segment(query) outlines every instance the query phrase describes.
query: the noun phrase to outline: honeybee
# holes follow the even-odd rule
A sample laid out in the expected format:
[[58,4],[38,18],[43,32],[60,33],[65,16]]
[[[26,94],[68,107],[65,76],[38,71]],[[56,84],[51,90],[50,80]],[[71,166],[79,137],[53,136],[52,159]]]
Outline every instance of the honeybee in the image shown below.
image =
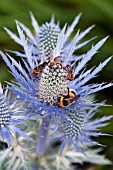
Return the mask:
[[43,70],[45,67],[45,66],[49,65],[47,66],[52,69],[53,67],[54,69],[54,66],[58,65],[56,64],[61,64],[62,60],[62,57],[60,56],[58,56],[53,59],[50,57],[49,57],[41,64],[35,67],[32,71],[33,78],[34,76],[35,78],[40,74],[41,74]]
[[62,63],[62,57],[60,56],[55,57],[53,60],[50,61],[49,66],[50,68],[54,68],[54,66],[57,66],[55,65],[60,64],[64,70],[65,69],[67,71],[68,75],[66,78],[68,80],[74,80],[74,73],[71,66],[67,65],[68,66],[63,66]]
[[48,65],[49,61],[50,63],[50,58],[48,58],[45,60],[46,61],[41,64],[37,66],[32,70],[32,74],[35,79],[39,74],[41,74],[46,65]]
[[52,69],[58,64],[62,65],[62,56],[59,56],[55,57],[55,58],[50,60],[49,67],[50,68]]
[[68,107],[69,106],[76,101],[79,97],[79,95],[76,95],[76,94],[75,90],[71,89],[68,91],[68,95],[64,96],[66,95],[62,95],[62,96],[58,98],[58,105],[62,107]]
[[68,66],[63,67],[68,73],[68,75],[66,79],[72,81],[70,80],[74,80],[74,73],[71,66],[67,65]]
[[37,66],[32,70],[32,74],[35,79],[39,74],[41,74],[43,70],[45,67],[45,66],[49,65],[47,66],[51,69],[55,69],[53,68],[57,66],[56,65],[60,64],[62,68],[66,70],[68,74],[66,78],[66,80],[74,80],[74,73],[71,67],[72,66],[66,65],[68,66],[63,66],[62,63],[62,56],[58,56],[52,59],[52,57],[48,57],[43,63]]

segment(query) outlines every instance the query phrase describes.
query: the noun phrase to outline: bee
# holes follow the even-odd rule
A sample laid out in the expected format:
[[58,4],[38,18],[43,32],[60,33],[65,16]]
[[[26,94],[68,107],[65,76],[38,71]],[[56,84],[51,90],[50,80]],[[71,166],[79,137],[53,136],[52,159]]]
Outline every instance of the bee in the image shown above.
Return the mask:
[[55,58],[50,60],[49,67],[49,68],[53,69],[55,66],[59,64],[62,65],[62,56],[59,56],[55,57]]
[[74,73],[71,66],[67,65],[68,66],[63,66],[62,63],[62,56],[58,56],[56,57],[52,60],[50,61],[49,66],[51,69],[55,67],[56,65],[60,64],[62,68],[66,70],[68,74],[66,78],[66,80],[74,80]]
[[68,90],[68,95],[64,96],[66,95],[62,95],[62,96],[58,98],[58,105],[62,107],[67,107],[71,105],[73,103],[78,99],[80,95],[76,95],[76,94],[75,90],[71,89]]
[[47,66],[51,69],[55,67],[54,66],[58,65],[56,64],[61,64],[62,60],[62,57],[60,56],[58,56],[53,59],[50,57],[49,57],[41,64],[37,66],[32,70],[32,74],[35,79],[39,74],[41,74],[43,70],[45,67],[45,66],[49,65]]
[[74,78],[74,73],[71,66],[67,65],[68,66],[62,67],[67,71],[68,75],[66,78],[66,79],[71,81],[74,80],[75,76]]
[[44,66],[48,66],[50,69],[54,69],[57,65],[60,65],[63,69],[67,71],[68,74],[66,78],[64,79],[67,80],[71,80],[69,81],[74,80],[74,73],[71,66],[67,65],[68,66],[63,66],[62,63],[62,56],[58,56],[54,58],[52,58],[51,56],[49,57],[41,64],[40,64],[33,69],[32,72],[33,77],[35,78],[40,74],[42,73],[44,68],[46,67]]
[[49,61],[50,63],[50,58],[49,57],[45,60],[46,61],[41,64],[37,66],[32,70],[32,74],[35,79],[39,74],[41,74],[46,65],[48,65]]

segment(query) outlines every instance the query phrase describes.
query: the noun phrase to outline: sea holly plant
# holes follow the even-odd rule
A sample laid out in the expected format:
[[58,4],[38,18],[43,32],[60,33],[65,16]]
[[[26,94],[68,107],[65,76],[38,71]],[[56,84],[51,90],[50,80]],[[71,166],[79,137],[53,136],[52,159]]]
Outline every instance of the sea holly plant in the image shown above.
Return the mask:
[[0,83],[0,128],[1,132],[0,130],[1,135],[3,138],[3,139],[5,138],[8,145],[8,147],[10,147],[12,140],[11,142],[12,135],[13,137],[14,132],[16,132],[22,136],[28,139],[29,140],[33,141],[32,138],[31,138],[28,136],[22,131],[17,127],[16,126],[17,124],[21,125],[23,124],[23,120],[26,120],[27,118],[27,116],[24,116],[24,111],[21,110],[21,109],[23,106],[23,104],[19,104],[17,100],[16,99],[13,101],[10,100],[10,95],[8,95],[8,89],[5,90],[5,92],[3,92],[3,89]]
[[[97,145],[102,145],[95,141],[94,142],[94,137],[102,136],[107,134],[102,133],[98,130],[107,124],[106,122],[110,120],[113,116],[104,116],[104,117],[92,120],[93,116],[97,113],[100,106],[108,106],[104,101],[98,103],[90,96],[99,91],[112,86],[113,83],[105,83],[88,84],[89,80],[95,77],[108,63],[112,57],[110,57],[98,65],[88,70],[86,68],[87,63],[88,63],[106,41],[107,37],[104,38],[94,45],[91,48],[88,52],[79,56],[76,55],[76,51],[92,41],[95,37],[92,38],[84,42],[80,43],[80,40],[89,33],[94,26],[88,28],[82,32],[78,31],[72,40],[68,40],[75,27],[78,24],[81,14],[78,15],[70,26],[65,25],[61,30],[59,23],[55,23],[53,16],[50,21],[40,26],[32,14],[31,15],[32,24],[34,29],[34,34],[23,24],[18,21],[16,21],[18,36],[5,27],[5,29],[12,39],[22,47],[22,52],[14,51],[9,51],[15,54],[18,60],[14,59],[11,55],[0,52],[3,59],[9,68],[11,73],[15,79],[14,81],[8,83],[7,89],[16,95],[16,98],[12,102],[20,102],[22,107],[19,107],[24,114],[24,117],[20,116],[25,122],[28,121],[27,126],[27,134],[21,130],[17,130],[18,127],[14,129],[28,139],[32,138],[27,136],[34,131],[33,139],[35,142],[33,143],[35,150],[31,157],[27,156],[27,160],[30,159],[32,163],[35,162],[33,158],[41,158],[48,159],[48,153],[53,150],[51,145],[57,141],[60,141],[60,155],[68,152],[70,147],[74,147],[76,151],[72,150],[71,151],[70,157],[75,154],[77,156],[83,155],[82,164],[86,159],[86,157],[91,156],[88,152],[88,146]],[[13,146],[10,140],[10,135],[3,134],[3,138],[5,138],[9,148]],[[42,161],[39,161],[38,166],[42,166],[51,168],[55,167],[54,163],[50,165],[40,165]],[[108,164],[111,162],[102,157],[102,164]],[[1,109],[2,115],[7,115],[6,110]],[[98,151],[92,153],[96,154],[95,159],[98,157]],[[58,154],[58,147],[54,152],[56,152],[52,155]],[[16,109],[18,109],[18,105],[15,105]],[[63,156],[62,159],[67,160]],[[1,127],[1,133],[2,131],[2,125]],[[14,113],[15,115],[19,112]]]

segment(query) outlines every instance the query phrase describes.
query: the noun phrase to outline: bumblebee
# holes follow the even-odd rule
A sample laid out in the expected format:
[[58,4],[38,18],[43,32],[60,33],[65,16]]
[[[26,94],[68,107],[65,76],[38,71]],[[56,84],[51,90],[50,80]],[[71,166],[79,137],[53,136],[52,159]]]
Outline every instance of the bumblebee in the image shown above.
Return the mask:
[[73,103],[78,99],[79,95],[76,95],[76,94],[75,90],[71,89],[68,91],[68,95],[64,96],[63,94],[62,96],[58,98],[58,105],[62,107],[67,107],[71,105]]

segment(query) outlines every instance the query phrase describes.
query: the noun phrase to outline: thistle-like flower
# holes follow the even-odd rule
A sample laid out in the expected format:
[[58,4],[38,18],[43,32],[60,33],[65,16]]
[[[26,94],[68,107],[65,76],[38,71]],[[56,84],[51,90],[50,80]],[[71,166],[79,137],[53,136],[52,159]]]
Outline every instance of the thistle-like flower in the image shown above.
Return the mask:
[[[15,169],[22,170],[20,169],[30,170],[31,168],[30,161],[31,157],[32,149],[28,147],[30,142],[26,142],[22,136],[18,136],[18,138],[14,133],[13,135],[13,139],[10,146],[11,147],[5,148],[1,151],[0,149],[0,169],[4,169],[4,168],[8,170],[17,170]],[[6,163],[7,161],[7,165]]]
[[66,144],[71,145],[73,144],[78,151],[83,152],[79,145],[81,145],[83,149],[84,143],[86,143],[100,145],[99,143],[92,140],[91,137],[96,137],[100,136],[109,135],[100,132],[99,128],[104,127],[106,124],[107,126],[106,121],[110,120],[113,116],[104,116],[104,117],[92,120],[90,119],[97,113],[95,112],[99,112],[99,110],[97,106],[93,107],[89,108],[91,109],[86,109],[86,110],[82,108],[77,112],[75,114],[74,110],[67,118],[70,123],[71,124],[66,124],[68,123],[64,122],[61,124],[59,124],[59,128],[57,128],[56,132],[55,130],[55,134],[48,140],[51,141],[56,139],[62,141],[61,149],[61,153]]
[[21,120],[24,120],[28,118],[22,114],[23,111],[21,109],[23,104],[20,105],[16,100],[16,99],[12,101],[11,102],[10,95],[8,95],[8,90],[6,89],[4,93],[3,91],[3,89],[0,83],[0,134],[1,134],[0,138],[1,138],[6,141],[9,147],[10,147],[10,145],[12,141],[12,134],[13,136],[14,132],[16,132],[22,136],[30,140],[33,140],[28,136],[21,130],[17,127],[18,124],[18,126],[22,124],[24,125],[24,122]]
[[[59,23],[55,24],[53,16],[50,23],[43,24],[40,28],[34,17],[31,14],[32,22],[35,32],[34,36],[29,29],[21,23],[17,21],[17,29],[19,34],[19,38],[9,30],[5,28],[9,35],[19,44],[23,47],[23,53],[18,52],[14,52],[17,56],[21,56],[24,64],[24,67],[9,55],[5,55],[4,53],[0,52],[4,60],[10,69],[12,74],[15,78],[17,82],[13,83],[9,83],[9,88],[12,92],[16,94],[20,100],[26,100],[28,103],[27,107],[28,111],[27,113],[31,113],[30,119],[37,115],[42,116],[42,124],[40,129],[37,147],[38,152],[41,156],[45,151],[45,145],[48,132],[52,124],[54,127],[54,132],[60,133],[53,135],[53,139],[58,137],[62,137],[63,142],[61,146],[61,153],[66,143],[73,144],[81,153],[82,151],[79,146],[78,142],[87,142],[97,144],[96,142],[92,142],[90,139],[91,136],[98,136],[102,134],[94,131],[99,127],[104,126],[103,122],[110,119],[112,117],[105,117],[101,119],[94,121],[90,121],[90,117],[94,115],[92,107],[97,106],[105,106],[106,104],[104,102],[98,103],[93,102],[95,101],[87,102],[86,97],[96,92],[109,87],[113,85],[112,83],[92,84],[86,85],[87,82],[96,76],[111,59],[110,57],[101,63],[96,67],[94,67],[86,71],[86,65],[96,53],[104,43],[106,41],[107,37],[100,41],[90,49],[87,53],[80,56],[75,55],[76,50],[82,47],[91,41],[92,39],[86,41],[80,44],[79,45],[79,41],[94,27],[92,26],[79,34],[79,30],[72,41],[68,41],[68,39],[79,20],[80,14],[76,17],[71,26],[70,25],[66,31],[66,24],[61,30],[59,27]],[[84,108],[89,107],[89,111]]]

